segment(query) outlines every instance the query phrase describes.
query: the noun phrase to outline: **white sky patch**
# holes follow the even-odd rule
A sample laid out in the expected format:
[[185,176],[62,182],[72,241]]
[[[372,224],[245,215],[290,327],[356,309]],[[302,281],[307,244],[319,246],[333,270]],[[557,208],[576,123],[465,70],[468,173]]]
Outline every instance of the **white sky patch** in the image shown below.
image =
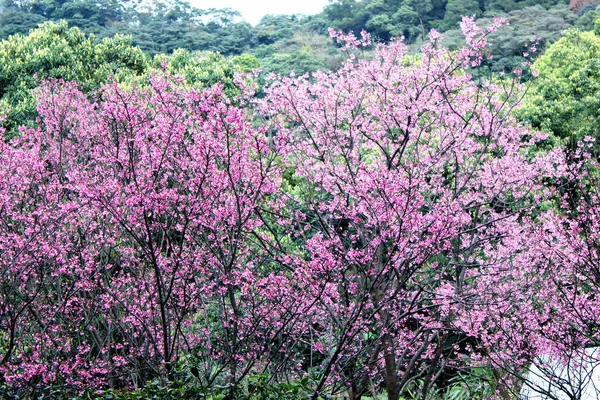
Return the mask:
[[325,6],[329,4],[328,0],[227,0],[189,0],[190,4],[200,9],[219,8],[231,8],[241,12],[243,18],[252,25],[256,25],[263,16],[269,14],[299,14],[312,15],[321,12]]

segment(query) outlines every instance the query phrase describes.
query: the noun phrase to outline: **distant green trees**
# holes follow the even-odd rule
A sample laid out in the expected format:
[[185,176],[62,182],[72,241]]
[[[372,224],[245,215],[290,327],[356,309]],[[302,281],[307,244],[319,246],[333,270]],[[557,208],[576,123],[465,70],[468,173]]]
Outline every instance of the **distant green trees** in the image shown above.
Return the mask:
[[568,0],[332,0],[319,15],[309,16],[268,15],[255,27],[242,20],[238,12],[231,9],[200,9],[183,0],[163,0],[152,2],[141,2],[126,0],[0,0],[0,39],[16,34],[26,34],[43,22],[65,20],[69,27],[77,27],[86,34],[93,33],[98,40],[120,33],[130,37],[130,44],[139,48],[152,57],[158,54],[171,54],[181,48],[194,52],[217,52],[229,58],[251,53],[265,72],[288,73],[293,70],[301,73],[336,67],[339,63],[339,53],[327,34],[327,27],[356,32],[366,29],[378,41],[386,42],[395,37],[404,37],[407,43],[418,45],[432,28],[448,33],[448,46],[459,46],[458,24],[463,15],[477,15],[485,25],[493,16],[502,15],[509,18],[511,26],[495,34],[495,58],[488,63],[493,71],[508,71],[519,65],[527,41],[533,36],[539,36],[542,45],[556,41],[562,32],[575,24],[589,29],[598,12],[588,5],[577,14],[567,8]]
[[580,140],[587,136],[596,137],[596,150],[600,149],[599,143],[600,135],[600,31],[598,25],[596,30],[585,32],[574,30],[567,31],[565,36],[549,47],[543,55],[539,57],[535,63],[539,76],[531,81],[531,86],[524,99],[520,112],[521,119],[534,127],[553,134],[554,138],[571,148],[575,148]]
[[112,36],[117,33],[131,35],[132,43],[151,55],[172,52],[178,48],[185,48],[192,51],[199,50],[207,50],[218,51],[223,54],[240,54],[247,49],[252,40],[252,27],[246,22],[238,21],[239,12],[229,9],[201,10],[182,0],[168,0],[141,4],[136,4],[127,0],[35,0],[24,2],[17,0],[3,0],[4,8],[0,14],[1,39],[13,34],[25,34],[42,22],[63,20],[87,33],[93,33],[100,38]]
[[476,15],[477,17],[481,16],[482,12],[479,1],[475,0],[448,0],[446,6],[443,20],[439,21],[435,21],[435,25],[441,30],[444,31],[457,28],[458,24],[461,20],[463,15]]
[[75,26],[100,38],[112,36],[117,32],[131,35],[133,44],[149,54],[170,53],[179,48],[185,48],[192,51],[201,50],[217,51],[225,55],[237,55],[251,51],[262,45],[269,45],[281,40],[288,39],[299,31],[310,31],[324,35],[329,26],[346,31],[358,31],[365,29],[379,40],[384,41],[403,36],[408,42],[413,42],[433,28],[443,31],[457,29],[458,23],[463,15],[489,16],[499,13],[511,13],[534,5],[546,10],[559,5],[567,6],[568,0],[360,0],[332,0],[319,15],[309,17],[268,15],[255,27],[241,20],[238,12],[231,9],[199,9],[184,0],[164,0],[147,3],[141,3],[128,0],[0,0],[3,9],[0,13],[0,39],[16,33],[25,34],[42,22],[64,20],[71,26]]
[[[40,24],[49,21],[66,21],[62,30],[77,26],[80,36],[93,34],[93,47],[110,38],[110,46],[117,48],[137,48],[135,60],[142,60],[141,51],[147,55],[146,63],[156,56],[163,61],[169,54],[173,61],[185,66],[182,71],[186,77],[211,82],[215,77],[232,76],[232,68],[247,70],[259,67],[266,73],[272,72],[282,74],[311,72],[320,69],[336,69],[340,64],[340,53],[327,34],[327,27],[356,32],[365,29],[380,43],[400,36],[417,51],[425,35],[433,28],[445,33],[445,44],[452,48],[458,48],[464,39],[457,29],[462,15],[477,15],[481,25],[490,24],[494,15],[509,18],[510,25],[491,35],[494,58],[485,62],[492,72],[507,72],[519,67],[532,37],[539,41],[538,51],[558,40],[564,31],[574,26],[584,30],[591,30],[595,19],[600,17],[600,11],[590,4],[579,10],[577,14],[567,7],[567,0],[332,0],[319,15],[309,16],[267,15],[254,27],[241,19],[237,11],[230,9],[200,9],[183,0],[164,0],[153,2],[140,2],[129,0],[0,0],[0,39],[6,39],[11,35],[21,34],[12,45],[22,42],[29,32]],[[122,65],[110,59],[111,68],[123,71],[130,70],[125,57]],[[24,99],[15,94],[11,113],[16,113]],[[60,57],[88,62],[75,53]],[[13,68],[26,68],[22,66],[4,67],[4,74],[14,74]],[[34,73],[36,67],[30,66],[23,72]],[[65,75],[76,75],[79,69],[75,68]],[[199,72],[198,62],[209,69]],[[98,57],[92,62],[103,63],[103,57]],[[12,83],[1,91],[9,93]],[[111,69],[93,67],[97,72]]]
[[2,0],[0,4],[4,7],[0,15],[0,22],[3,38],[15,34],[27,34],[29,30],[35,28],[42,22],[64,20],[72,27],[78,27],[87,33],[93,33],[101,37],[112,36],[115,32],[110,29],[110,25],[120,21],[128,20],[130,16],[130,10],[129,1],[105,0],[35,0],[31,1],[11,0]]
[[10,35],[21,33],[26,33],[31,29],[33,29],[48,19],[43,16],[38,14],[25,12],[16,7],[13,6],[12,2],[1,2],[2,11],[0,13],[0,37],[6,38]]
[[565,6],[561,4],[547,9],[539,5],[532,6],[512,11],[505,15],[510,22],[509,26],[499,30],[489,37],[493,43],[492,51],[496,56],[488,63],[494,72],[509,72],[517,68],[522,68],[523,54],[530,52],[533,38],[537,43],[536,52],[530,56],[538,56],[549,45],[560,39],[564,32],[572,27],[578,17]]
[[433,16],[436,11],[439,17],[444,5],[442,1],[430,0],[368,0],[364,1],[346,0],[332,1],[324,10],[324,14],[333,27],[338,29],[358,31],[365,29],[381,40],[387,41],[394,37],[404,36],[407,40],[412,40],[428,29]]
[[248,70],[258,66],[258,60],[251,55],[229,60],[219,53],[211,52],[193,52],[183,49],[176,50],[171,55],[162,54],[151,58],[138,47],[133,46],[131,36],[117,35],[99,40],[94,34],[87,34],[77,27],[69,28],[67,22],[63,21],[59,23],[47,22],[27,35],[16,34],[0,43],[0,114],[7,116],[2,124],[7,130],[9,136],[15,135],[17,127],[34,122],[36,115],[36,88],[45,79],[75,80],[85,92],[91,93],[113,78],[124,84],[136,83],[143,86],[149,75],[164,68],[172,74],[182,76],[188,85],[208,87],[220,81],[224,86],[225,93],[232,94],[236,90],[233,82],[235,70]]
[[558,5],[567,5],[569,0],[419,0],[333,0],[324,10],[324,14],[331,25],[337,29],[358,31],[365,29],[380,39],[386,41],[393,37],[404,36],[408,42],[412,42],[432,28],[444,31],[456,29],[463,15],[489,16],[493,14],[510,12],[537,5],[545,9]]
[[301,22],[301,21],[297,16],[277,15],[265,15],[254,29],[255,40],[257,45],[269,45],[281,40],[291,38],[294,34]]
[[165,69],[170,75],[183,77],[187,85],[198,87],[208,88],[218,83],[224,84],[224,94],[231,95],[236,94],[238,89],[234,83],[234,75],[236,71],[249,72],[254,68],[259,67],[259,62],[254,56],[246,54],[228,59],[219,53],[213,52],[192,52],[186,49],[177,49],[171,55],[163,54],[159,54],[154,57],[149,68],[146,72],[143,78],[147,75]]
[[132,36],[133,43],[152,55],[159,53],[169,53],[179,48],[185,48],[192,51],[217,51],[225,55],[236,55],[245,52],[249,47],[252,41],[252,26],[244,21],[238,22],[239,12],[229,9],[207,11],[198,9],[184,2],[176,1],[169,3],[156,3],[153,9],[137,10],[134,16],[134,22],[121,27],[122,31]]
[[[555,42],[562,37],[563,32],[573,27],[577,20],[577,16],[563,4],[546,9],[539,5],[513,10],[508,13],[500,12],[489,12],[478,20],[478,24],[485,26],[493,22],[490,15],[506,17],[510,24],[489,35],[493,57],[485,63],[492,72],[510,72],[516,69],[523,69],[524,53],[530,53],[530,56],[539,56],[547,45]],[[463,44],[464,37],[459,30],[453,29],[445,33],[445,42],[450,48],[457,49]],[[531,52],[532,39],[537,43],[535,52]]]
[[250,51],[258,58],[261,67],[264,73],[276,73],[286,75],[293,71],[299,74],[319,70],[333,70],[337,69],[343,60],[343,56],[339,48],[335,47],[329,37],[317,33],[311,30],[299,27],[291,36],[280,39],[271,44],[261,44]]
[[36,102],[34,96],[34,90],[44,78],[75,80],[80,83],[83,89],[90,91],[98,88],[107,81],[110,76],[119,77],[141,75],[148,67],[148,59],[140,49],[132,46],[130,37],[118,35],[100,40],[93,35],[87,35],[77,28],[69,28],[65,21],[58,23],[46,22],[26,36],[18,34],[0,43],[0,110],[7,113],[6,125],[12,133],[17,126],[30,122],[36,112]]

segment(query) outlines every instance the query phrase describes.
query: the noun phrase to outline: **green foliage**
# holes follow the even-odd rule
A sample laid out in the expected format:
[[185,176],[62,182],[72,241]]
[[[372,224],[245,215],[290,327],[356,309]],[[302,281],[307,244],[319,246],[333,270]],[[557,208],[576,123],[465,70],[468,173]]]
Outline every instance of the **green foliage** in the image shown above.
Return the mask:
[[304,48],[290,52],[292,53],[276,53],[264,59],[263,62],[265,72],[272,72],[277,74],[288,75],[293,71],[298,74],[302,74],[320,69],[324,69],[324,64],[313,56],[311,46],[305,46]]
[[598,7],[592,8],[583,13],[578,19],[575,24],[574,27],[582,31],[589,31],[594,30],[595,25],[595,21],[600,18],[600,6]]
[[[445,383],[444,387],[436,387],[429,391],[426,397],[427,400],[485,400],[495,398],[510,399],[515,396],[499,380],[498,371],[494,371],[490,366],[483,366],[479,367],[475,367],[465,371],[458,371]],[[416,382],[408,387],[402,400],[415,400],[423,398],[421,391],[416,389],[419,387],[419,382]],[[497,397],[499,393],[501,396]]]
[[572,148],[585,136],[600,137],[600,122],[598,118],[600,107],[600,38],[593,32],[583,32],[576,30],[570,30],[561,39],[551,46],[535,63],[539,76],[533,81],[520,110],[520,118],[535,127],[551,133]]
[[162,384],[157,381],[151,381],[144,388],[132,391],[118,390],[97,391],[93,393],[87,393],[78,397],[77,400],[144,400],[157,399],[173,400],[177,399],[186,400],[202,399],[211,400],[215,400],[225,398],[207,395],[206,391],[199,388],[185,386],[180,383]]
[[239,16],[239,12],[229,9],[203,11],[192,7],[187,3],[177,1],[170,3],[156,3],[154,11],[138,12],[136,18],[139,22],[139,26],[130,24],[125,27],[132,36],[133,43],[152,55],[159,53],[170,53],[179,48],[185,48],[191,51],[213,51],[228,55],[235,55],[243,53],[252,41],[252,27],[247,22],[235,22]]
[[389,40],[393,37],[399,37],[403,36],[409,39],[413,38],[424,32],[423,18],[433,7],[430,0],[398,0],[392,1],[376,0],[372,0],[365,6],[365,10],[369,15],[366,26],[369,31],[376,36],[384,40]]
[[46,18],[40,15],[12,8],[5,8],[0,15],[0,38],[5,38],[15,34],[25,34],[47,20]]
[[443,31],[457,28],[458,24],[464,15],[470,16],[474,15],[478,17],[483,13],[477,0],[448,0],[445,13],[444,18],[438,25],[438,28]]
[[256,27],[254,31],[256,45],[248,51],[254,56],[265,74],[272,73],[287,75],[293,71],[299,74],[326,69],[335,69],[341,64],[341,52],[333,45],[333,41],[325,33],[330,24],[324,20],[322,15],[315,18],[310,17],[277,15],[266,15]]
[[143,74],[149,63],[141,50],[132,46],[130,38],[120,35],[100,41],[93,35],[87,35],[77,28],[68,28],[66,21],[57,24],[49,22],[32,31],[28,36],[16,35],[7,40],[0,42],[0,110],[9,111],[5,125],[14,133],[14,129],[18,126],[32,121],[36,114],[34,90],[43,79],[48,78],[75,80],[81,83],[83,89],[91,91],[98,88],[112,76],[125,81],[128,77]]
[[[149,382],[144,388],[131,391],[121,390],[109,390],[85,394],[78,397],[77,400],[137,400],[156,399],[173,400],[177,399],[202,400],[301,400],[309,398],[312,393],[309,389],[307,378],[289,383],[272,383],[268,374],[258,374],[247,377],[240,385],[214,385],[210,388],[202,387],[192,375],[188,375],[172,382],[163,384],[158,381]],[[184,371],[177,371],[178,375]]]
[[231,58],[231,61],[236,69],[242,72],[250,72],[255,69],[260,67],[260,62],[258,58],[251,54],[243,54],[238,56]]
[[493,398],[500,386],[495,375],[490,367],[481,367],[479,368],[472,368],[468,373],[460,372],[449,380],[449,385],[444,394],[443,398],[449,400],[463,400],[488,399]]
[[262,45],[255,49],[254,53],[260,61],[260,65],[264,72],[268,73],[272,72],[278,74],[287,75],[294,70],[298,74],[302,74],[318,70],[335,69],[341,65],[343,56],[339,49],[335,48],[329,38],[309,31],[302,31],[297,33],[292,37],[288,39],[279,41],[272,45]]
[[569,4],[569,0],[483,0],[484,7],[483,11],[490,12],[497,12],[499,11],[509,13],[512,11],[519,10],[534,6],[539,6],[543,8],[548,9],[557,5],[565,5]]
[[[223,84],[227,94],[232,95],[238,92],[234,83],[234,72],[242,70],[242,67],[218,53],[212,52],[191,52],[185,49],[177,49],[170,55],[160,54],[155,56],[152,62],[152,67],[149,72],[165,69],[169,74],[182,76],[185,80],[186,84],[201,87],[209,87],[219,82]],[[251,59],[246,62],[252,63]]]
[[441,18],[443,8],[445,5],[444,1],[428,0],[395,0],[391,1],[377,0],[368,0],[360,2],[349,0],[339,0],[333,2],[324,9],[324,13],[333,27],[347,31],[351,30],[357,32],[363,29],[367,30],[376,37],[382,40],[387,41],[394,37],[404,36],[410,42],[430,28],[428,23],[434,14]]
[[118,33],[132,36],[132,43],[151,55],[162,53],[170,53],[179,48],[185,48],[192,51],[201,50],[219,51],[223,54],[241,54],[253,41],[253,29],[247,22],[238,22],[240,13],[231,9],[221,9],[201,10],[182,0],[170,0],[133,5],[123,0],[35,0],[20,2],[9,0],[6,8],[0,12],[0,26],[4,27],[0,33],[0,39],[19,33],[25,34],[42,22],[64,20],[72,27],[78,27],[87,34],[94,33],[98,38],[110,37]]
[[327,21],[332,27],[346,31],[351,31],[358,32],[366,27],[369,16],[365,9],[368,2],[353,0],[337,0],[332,2],[327,6],[325,7],[323,13],[325,16]]
[[48,21],[55,21],[64,20],[72,27],[79,27],[86,33],[94,33],[100,38],[115,35],[109,26],[120,21],[124,21],[129,19],[130,8],[126,7],[127,2],[115,0],[34,0],[28,1],[4,0],[6,7],[0,14],[0,21],[4,31],[0,39],[13,34],[26,34],[32,29],[36,28],[38,24]]
[[[16,33],[25,34],[41,22],[63,19],[71,26],[79,27],[85,34],[94,33],[97,38],[111,37],[117,33],[130,35],[131,43],[153,57],[158,54],[171,54],[180,48],[193,52],[217,52],[226,56],[254,55],[265,72],[288,73],[293,70],[301,73],[322,69],[335,69],[340,65],[333,44],[326,33],[328,27],[357,32],[366,29],[378,40],[387,41],[394,37],[404,37],[408,43],[420,42],[431,28],[449,32],[449,42],[459,42],[456,30],[462,15],[476,15],[488,18],[503,12],[511,21],[511,26],[496,35],[495,59],[488,63],[493,71],[510,71],[520,64],[525,43],[533,36],[540,36],[543,42],[551,43],[560,37],[560,32],[572,26],[577,17],[566,7],[567,0],[344,0],[334,0],[317,16],[266,15],[255,28],[241,20],[238,12],[231,9],[199,9],[184,0],[165,0],[143,4],[124,0],[32,0],[28,1],[4,0],[5,8],[0,11],[0,39]],[[596,10],[584,14],[577,26],[590,28]],[[238,64],[245,70],[251,70],[257,64],[246,57],[247,65]],[[298,42],[309,37],[310,42]]]
[[[547,9],[539,5],[512,11],[508,14],[496,13],[495,15],[503,16],[509,19],[510,24],[501,28],[496,32],[490,35],[492,59],[485,63],[493,72],[510,72],[517,68],[522,70],[523,54],[529,51],[533,37],[537,40],[538,53],[547,46],[559,39],[565,30],[571,28],[577,17],[565,5],[560,5]],[[445,33],[444,42],[451,48],[456,49],[464,43],[464,39],[460,30],[452,30]],[[478,25],[487,26],[492,22],[492,18],[484,17],[478,20]]]
[[87,35],[77,28],[69,28],[65,21],[58,23],[47,22],[31,32],[28,36],[16,35],[0,43],[0,111],[8,114],[5,123],[10,135],[15,135],[17,126],[30,124],[35,119],[36,113],[35,89],[43,79],[51,78],[77,81],[84,91],[90,92],[100,87],[114,76],[120,83],[135,82],[143,84],[149,73],[165,68],[169,73],[183,76],[187,84],[208,87],[220,81],[224,84],[226,93],[233,96],[237,90],[233,82],[235,71],[248,71],[258,66],[258,60],[252,55],[241,56],[234,60],[227,60],[223,55],[213,52],[193,52],[182,49],[176,50],[170,55],[158,55],[151,61],[139,48],[132,46],[131,37],[120,35],[98,41],[95,35]]
[[[337,0],[331,2],[324,10],[323,14],[331,26],[347,31],[351,30],[355,32],[365,29],[377,38],[386,41],[393,37],[404,36],[407,42],[411,43],[417,40],[433,28],[443,31],[456,29],[463,15],[492,16],[501,13],[512,13],[535,5],[544,11],[561,4],[566,9],[567,0],[424,0],[394,0],[390,1],[376,0]],[[531,15],[532,25],[537,16]]]
[[537,39],[538,54],[545,48],[558,40],[564,32],[574,24],[576,17],[565,5],[560,5],[547,9],[541,6],[537,5],[510,12],[507,16],[511,24],[491,35],[490,40],[494,42],[491,51],[495,58],[488,64],[494,72],[510,72],[516,68],[522,69],[523,53],[527,52],[533,38]]
[[288,39],[294,36],[295,31],[299,28],[300,22],[296,16],[278,15],[265,15],[255,28],[254,33],[255,38],[258,45],[264,44],[268,45],[284,39]]
[[[327,64],[326,58],[316,63],[297,49],[281,51],[281,47],[299,33],[322,35],[324,40],[329,40],[326,33],[328,27],[357,32],[366,29],[378,40],[384,41],[403,36],[409,44],[419,40],[432,28],[444,31],[456,29],[462,15],[491,16],[500,13],[508,13],[511,19],[528,19],[526,25],[539,26],[540,14],[512,14],[527,7],[536,6],[545,11],[557,5],[566,6],[567,0],[342,0],[332,0],[320,14],[308,17],[293,15],[266,15],[255,28],[241,20],[238,12],[231,9],[198,9],[185,0],[163,0],[149,3],[133,2],[126,0],[4,0],[5,6],[0,12],[0,39],[16,33],[25,34],[42,22],[64,20],[71,26],[79,27],[85,33],[93,33],[99,38],[110,37],[117,33],[130,35],[133,44],[152,56],[162,53],[170,54],[180,47],[192,51],[210,51],[232,56],[248,53],[273,58],[264,62],[265,69],[274,71],[313,70]],[[572,25],[575,16],[563,14],[564,21],[545,18],[547,29],[556,32]],[[581,25],[589,28],[592,18],[591,14],[583,18]],[[282,64],[300,62],[299,67]],[[504,64],[512,66],[514,60],[509,60]],[[275,51],[268,46],[276,46]],[[526,29],[522,33],[530,32]]]

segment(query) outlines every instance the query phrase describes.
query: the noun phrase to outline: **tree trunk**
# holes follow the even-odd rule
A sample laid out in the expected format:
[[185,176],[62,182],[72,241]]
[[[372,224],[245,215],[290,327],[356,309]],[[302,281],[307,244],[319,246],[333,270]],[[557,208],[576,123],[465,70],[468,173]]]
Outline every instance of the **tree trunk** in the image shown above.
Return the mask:
[[393,351],[391,335],[385,334],[383,338],[383,344],[385,367],[385,376],[386,386],[388,394],[388,400],[399,400],[399,392],[398,379],[396,371],[395,355]]

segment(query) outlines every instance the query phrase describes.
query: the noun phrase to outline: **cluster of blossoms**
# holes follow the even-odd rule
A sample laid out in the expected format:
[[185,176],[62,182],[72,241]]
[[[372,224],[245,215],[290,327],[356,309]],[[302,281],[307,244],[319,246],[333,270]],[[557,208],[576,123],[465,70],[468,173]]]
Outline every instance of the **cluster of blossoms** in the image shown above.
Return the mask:
[[[599,284],[600,196],[589,157],[584,151],[576,162],[567,163],[562,150],[538,151],[534,145],[546,137],[518,124],[512,116],[516,82],[474,80],[467,70],[484,62],[487,34],[504,22],[499,20],[484,31],[465,18],[466,47],[454,53],[441,46],[440,35],[433,31],[419,58],[408,56],[402,41],[377,46],[373,60],[350,60],[337,71],[275,80],[266,87],[264,98],[227,99],[219,86],[204,90],[191,89],[171,76],[154,76],[146,87],[125,88],[110,83],[90,99],[74,83],[48,82],[38,90],[40,124],[0,147],[0,379],[4,385],[23,388],[57,383],[74,389],[139,386],[154,378],[169,380],[175,362],[192,357],[195,374],[203,385],[241,382],[248,374],[268,372],[275,380],[311,376],[313,394],[346,390],[356,400],[382,382],[391,400],[416,387],[425,394],[449,373],[490,365],[499,381],[498,397],[510,391],[522,369],[541,353],[563,354],[597,340],[600,309],[594,293]],[[330,32],[349,48],[367,45],[370,39]]]

